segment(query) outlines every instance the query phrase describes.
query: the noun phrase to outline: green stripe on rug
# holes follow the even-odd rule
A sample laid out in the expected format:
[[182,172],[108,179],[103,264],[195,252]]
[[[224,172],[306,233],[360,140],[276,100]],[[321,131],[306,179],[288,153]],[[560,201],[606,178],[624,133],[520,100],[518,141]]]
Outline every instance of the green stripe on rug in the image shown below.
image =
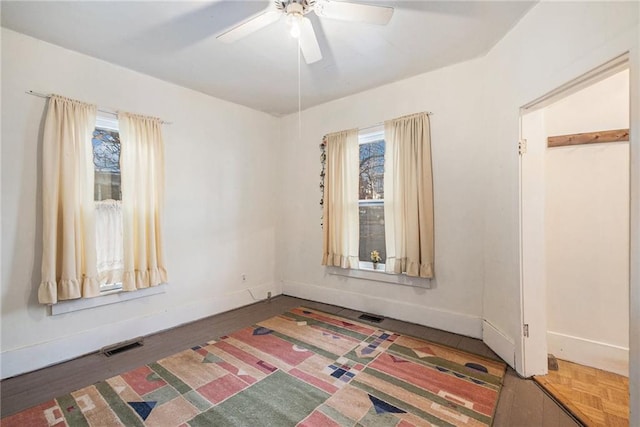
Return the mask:
[[[368,367],[363,372],[406,390],[414,394],[424,397],[445,407],[449,407],[451,402],[444,398],[407,382],[372,368]],[[455,411],[463,414],[482,422],[486,424],[490,424],[491,418],[477,412],[461,405],[456,405]]]
[[111,409],[122,422],[126,426],[144,427],[144,423],[140,419],[133,409],[125,402],[118,395],[107,382],[100,382],[95,385],[95,387],[109,405]]
[[400,414],[390,413],[378,413],[375,407],[371,407],[368,412],[364,415],[354,427],[382,427],[397,426],[400,422],[402,418],[401,418]]
[[213,403],[202,397],[197,391],[193,390],[183,394],[184,398],[188,401],[194,406],[201,412],[205,411],[213,406]]
[[156,362],[148,365],[152,370],[156,372],[159,376],[169,384],[175,388],[180,394],[185,394],[193,389],[165,368]]
[[83,414],[74,398],[70,393],[66,395],[58,398],[56,400],[61,409],[62,412],[67,423],[70,427],[79,427],[90,426]]
[[188,424],[193,427],[226,426],[294,426],[305,418],[317,407],[325,401],[330,395],[282,371],[278,370],[262,380],[243,390],[214,407],[190,420]]
[[332,324],[328,323],[315,319],[298,315],[294,313],[288,312],[283,314],[283,316],[291,318],[297,321],[306,321],[308,325],[316,325],[320,326],[324,329],[330,330],[337,333],[357,339],[361,341],[367,338],[370,335],[367,335],[354,331]]
[[322,404],[317,410],[333,420],[337,423],[342,427],[351,427],[354,425],[354,421],[327,404]]
[[412,349],[402,346],[393,343],[387,350],[387,352],[396,354],[411,360],[412,361],[426,366],[433,367],[440,366],[463,375],[477,379],[487,383],[490,388],[498,390],[502,383],[502,379],[493,375],[468,368],[454,362],[435,356],[429,356],[422,358],[418,357],[413,351]]
[[366,365],[374,361],[378,354],[379,350],[374,351],[371,355],[363,357],[359,357],[355,351],[360,347],[360,343],[353,349],[342,356],[354,362]]
[[455,427],[455,426],[431,414],[413,406],[405,402],[356,380],[352,380],[349,384],[360,389],[396,407],[418,416],[438,426]]
[[155,401],[158,406],[163,404],[172,400],[180,395],[171,385],[166,385],[162,387],[146,394],[141,396],[145,401]]

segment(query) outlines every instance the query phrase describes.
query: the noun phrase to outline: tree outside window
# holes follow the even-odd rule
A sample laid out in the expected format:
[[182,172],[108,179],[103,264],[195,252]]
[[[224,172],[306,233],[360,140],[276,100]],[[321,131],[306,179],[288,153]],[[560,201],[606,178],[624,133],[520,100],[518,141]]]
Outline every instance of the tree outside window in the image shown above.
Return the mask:
[[116,200],[121,200],[121,191],[120,187],[121,183],[120,172],[120,145],[119,132],[100,128],[95,128],[92,139],[93,153],[93,159],[95,171],[94,200],[98,201],[111,199]]
[[[359,261],[371,262],[370,251],[377,250],[381,256],[383,264],[386,258],[384,220],[384,164],[385,142],[382,135],[374,140],[369,136],[361,137],[359,156]],[[363,138],[367,142],[362,142]]]

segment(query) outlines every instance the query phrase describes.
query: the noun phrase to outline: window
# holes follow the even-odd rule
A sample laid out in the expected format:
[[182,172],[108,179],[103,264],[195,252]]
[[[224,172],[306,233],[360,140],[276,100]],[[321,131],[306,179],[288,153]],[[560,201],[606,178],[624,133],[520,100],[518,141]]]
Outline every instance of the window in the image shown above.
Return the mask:
[[[322,156],[321,188],[323,192],[321,203],[323,210],[323,248],[322,265],[352,270],[377,268],[378,264],[384,262],[384,272],[420,279],[432,279],[434,275],[434,220],[432,163],[429,113],[421,112],[385,121],[383,130],[382,125],[362,131],[350,129],[326,135],[321,146]],[[377,251],[380,262],[373,263],[372,256]],[[325,187],[325,160],[328,185]]]
[[92,140],[93,152],[93,159],[95,171],[94,194],[94,200],[99,201],[112,199],[113,200],[121,200],[120,180],[120,145],[119,134],[117,130],[106,129],[97,127],[94,131]]
[[[38,301],[42,304],[56,304],[61,301],[94,297],[101,294],[101,284],[111,287],[120,284],[123,291],[135,291],[167,283],[167,273],[164,261],[161,224],[164,195],[164,150],[161,126],[163,122],[158,118],[123,112],[113,113],[97,110],[96,106],[57,95],[50,95],[44,129],[42,158],[43,194],[48,195],[43,200],[42,280],[38,289]],[[357,132],[351,150],[357,149]],[[352,216],[356,215],[356,205],[352,203]],[[120,136],[124,144],[117,144]],[[354,164],[358,158],[352,154]],[[358,181],[352,179],[354,188]]]
[[96,127],[93,133],[92,142],[94,170],[94,187],[96,242],[97,267],[101,293],[122,290],[123,252],[123,228],[121,202],[122,197],[121,188],[120,157],[121,149],[117,119],[99,114],[96,121]]
[[371,252],[375,250],[379,253],[381,260],[378,268],[384,269],[384,260],[386,259],[385,238],[384,203],[384,166],[385,144],[383,128],[373,130],[362,131],[359,135],[359,252],[360,268],[373,268],[371,257]]

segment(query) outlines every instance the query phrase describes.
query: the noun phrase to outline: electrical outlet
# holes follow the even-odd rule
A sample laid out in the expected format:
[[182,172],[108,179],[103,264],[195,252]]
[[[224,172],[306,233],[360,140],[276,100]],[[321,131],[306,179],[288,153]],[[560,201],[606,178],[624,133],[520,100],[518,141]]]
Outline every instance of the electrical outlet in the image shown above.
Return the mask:
[[246,273],[242,273],[241,276],[242,282],[246,282],[247,278],[247,277]]
[[267,298],[270,302],[272,294],[271,291],[268,291],[267,294]]

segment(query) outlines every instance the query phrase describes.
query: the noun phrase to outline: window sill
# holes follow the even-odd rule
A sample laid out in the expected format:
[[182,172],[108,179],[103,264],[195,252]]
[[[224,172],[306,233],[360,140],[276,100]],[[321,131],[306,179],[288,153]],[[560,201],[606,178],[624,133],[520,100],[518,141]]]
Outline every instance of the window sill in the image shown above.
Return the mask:
[[407,276],[404,274],[385,273],[383,264],[378,265],[378,269],[374,270],[372,264],[369,262],[361,262],[359,269],[348,269],[337,267],[327,267],[327,272],[332,275],[336,275],[359,279],[373,281],[395,284],[399,285],[429,289],[431,288],[431,279],[412,277]]
[[139,290],[132,292],[127,292],[119,290],[104,292],[102,295],[91,298],[85,298],[61,301],[59,303],[50,305],[51,309],[51,315],[58,315],[102,306],[140,298],[160,294],[166,292],[165,283],[160,285]]

